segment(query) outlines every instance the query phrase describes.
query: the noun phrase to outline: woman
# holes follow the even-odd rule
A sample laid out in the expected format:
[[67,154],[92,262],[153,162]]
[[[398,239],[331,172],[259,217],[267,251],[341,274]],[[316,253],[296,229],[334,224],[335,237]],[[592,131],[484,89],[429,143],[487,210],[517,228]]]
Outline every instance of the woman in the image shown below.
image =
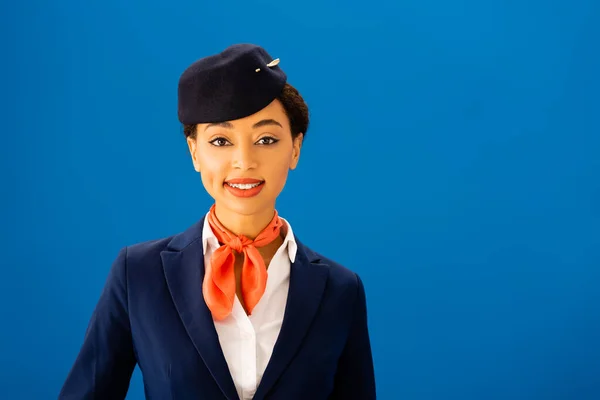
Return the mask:
[[180,235],[126,247],[118,254],[89,325],[80,353],[61,391],[60,399],[124,399],[136,363],[143,374],[147,399],[311,399],[375,399],[374,372],[367,323],[365,291],[358,275],[303,245],[293,233],[290,223],[278,216],[274,204],[286,181],[288,172],[296,167],[309,120],[307,107],[278,64],[259,46],[246,44],[230,46],[221,53],[196,61],[182,74],[179,84],[178,106],[193,165],[214,202],[206,216]]

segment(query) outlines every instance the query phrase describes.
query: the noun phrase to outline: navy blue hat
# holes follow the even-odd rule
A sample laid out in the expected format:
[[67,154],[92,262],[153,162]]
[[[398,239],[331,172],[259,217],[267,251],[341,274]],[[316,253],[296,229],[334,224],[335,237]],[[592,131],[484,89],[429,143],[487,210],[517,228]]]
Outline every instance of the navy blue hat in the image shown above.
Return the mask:
[[241,118],[254,114],[268,105],[282,92],[287,79],[286,75],[278,65],[280,59],[273,59],[262,47],[251,44],[237,44],[227,48],[220,53],[203,58],[195,62],[184,71],[180,78],[178,88],[178,116],[181,123],[190,125],[202,123],[222,122]]

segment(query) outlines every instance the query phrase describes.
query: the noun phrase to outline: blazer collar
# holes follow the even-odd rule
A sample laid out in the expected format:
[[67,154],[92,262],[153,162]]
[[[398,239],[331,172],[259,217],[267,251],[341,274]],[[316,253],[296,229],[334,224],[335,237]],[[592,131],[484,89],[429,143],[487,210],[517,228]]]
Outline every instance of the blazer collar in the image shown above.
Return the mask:
[[167,284],[175,306],[183,324],[191,340],[202,359],[223,393],[228,400],[239,400],[235,386],[222,352],[211,314],[203,299],[201,290],[204,273],[204,262],[201,235],[203,218],[181,234],[175,236],[161,253],[163,268]]
[[[232,400],[239,400],[235,386],[222,351],[212,316],[203,298],[201,290],[205,270],[202,234],[205,216],[181,234],[173,237],[161,255],[165,277],[176,308],[192,342],[226,398]],[[327,264],[322,264],[319,256],[295,238],[297,249],[295,261],[291,264],[289,292],[282,327],[271,357],[254,398],[262,400],[273,387],[277,380],[285,370],[300,346],[317,312],[327,281],[329,270]]]
[[256,399],[263,399],[276,384],[278,379],[285,371],[300,348],[303,341],[308,332],[314,318],[317,314],[326,285],[330,270],[326,264],[322,264],[319,256],[303,244],[296,238],[298,248],[296,260],[291,264],[289,292],[281,330],[273,350],[271,357],[254,397]]

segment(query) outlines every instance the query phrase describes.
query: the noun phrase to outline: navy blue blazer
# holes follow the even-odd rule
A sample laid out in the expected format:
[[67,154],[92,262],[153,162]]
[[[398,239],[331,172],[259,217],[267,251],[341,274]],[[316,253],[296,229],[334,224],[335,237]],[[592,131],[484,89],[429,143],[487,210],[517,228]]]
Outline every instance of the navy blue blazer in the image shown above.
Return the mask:
[[[79,353],[59,395],[59,400],[107,399],[125,399],[135,365],[139,365],[143,378],[146,398],[161,400],[179,399],[212,400],[222,399],[237,400],[238,396],[220,345],[212,317],[203,299],[201,291],[204,268],[202,238],[202,219],[182,233],[168,238],[136,244],[123,248],[112,265],[107,281],[91,318]],[[374,370],[368,329],[365,293],[361,279],[354,272],[314,252],[298,241],[297,257],[291,268],[289,295],[281,330],[268,365],[254,397],[261,400],[318,400],[322,399],[367,400],[376,398]]]

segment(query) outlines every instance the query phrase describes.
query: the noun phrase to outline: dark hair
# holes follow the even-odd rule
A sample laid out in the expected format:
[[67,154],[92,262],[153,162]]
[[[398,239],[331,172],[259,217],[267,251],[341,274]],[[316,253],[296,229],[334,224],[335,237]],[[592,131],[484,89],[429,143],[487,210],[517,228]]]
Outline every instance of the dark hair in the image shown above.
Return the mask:
[[[293,140],[302,132],[305,136],[308,129],[309,121],[309,114],[308,107],[298,90],[288,83],[286,83],[281,93],[277,98],[281,103],[289,120]],[[186,138],[190,137],[194,138],[196,134],[196,125],[189,125],[185,124],[183,127],[183,131]]]

